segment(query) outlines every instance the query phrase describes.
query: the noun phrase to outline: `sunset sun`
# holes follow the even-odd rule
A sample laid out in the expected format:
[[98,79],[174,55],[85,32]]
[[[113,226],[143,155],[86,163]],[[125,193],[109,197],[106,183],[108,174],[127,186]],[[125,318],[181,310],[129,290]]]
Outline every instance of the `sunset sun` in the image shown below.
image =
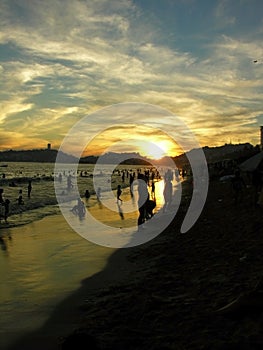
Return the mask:
[[157,140],[155,141],[148,141],[138,142],[138,147],[142,155],[148,157],[152,159],[158,160],[162,158],[162,157],[174,155],[175,151],[175,146],[171,141],[167,140]]

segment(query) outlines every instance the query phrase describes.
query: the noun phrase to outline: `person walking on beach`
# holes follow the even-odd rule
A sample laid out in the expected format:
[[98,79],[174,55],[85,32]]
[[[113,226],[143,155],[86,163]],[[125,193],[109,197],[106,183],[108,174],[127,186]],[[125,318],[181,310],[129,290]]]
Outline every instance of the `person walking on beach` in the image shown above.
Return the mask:
[[117,190],[117,203],[121,202],[122,204],[122,199],[120,197],[122,193],[121,186],[122,185],[118,185]]
[[172,182],[170,176],[168,176],[164,178],[165,183],[163,193],[164,199],[164,203],[163,210],[165,213],[166,209],[168,209],[170,208],[172,200],[172,193],[173,191],[172,186]]
[[30,198],[32,189],[32,182],[33,181],[29,180],[27,189],[28,191],[28,198]]
[[143,174],[138,174],[138,178],[139,182],[138,187],[138,205],[139,215],[137,223],[138,223],[138,226],[142,225],[145,222],[146,218],[146,203],[149,198],[148,188],[147,185],[147,181]]
[[133,197],[133,193],[132,188],[133,182],[135,178],[135,173],[130,173],[129,182],[130,187],[130,191],[131,197]]

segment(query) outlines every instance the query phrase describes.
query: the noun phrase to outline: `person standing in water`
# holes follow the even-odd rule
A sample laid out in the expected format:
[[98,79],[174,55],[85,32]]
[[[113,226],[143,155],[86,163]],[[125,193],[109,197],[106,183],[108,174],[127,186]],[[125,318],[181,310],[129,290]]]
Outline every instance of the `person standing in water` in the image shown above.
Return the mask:
[[4,206],[4,219],[7,224],[8,213],[9,215],[9,209],[10,201],[9,199],[5,199],[4,203],[1,204]]
[[71,210],[73,213],[79,216],[79,218],[83,218],[85,215],[86,211],[85,206],[82,200],[80,199],[82,198],[78,198],[77,203]]
[[17,199],[19,205],[23,205],[24,203],[22,195],[22,189],[20,189],[19,192],[19,197]]
[[28,198],[32,197],[31,196],[32,186],[32,182],[33,181],[29,180],[27,190],[28,188]]

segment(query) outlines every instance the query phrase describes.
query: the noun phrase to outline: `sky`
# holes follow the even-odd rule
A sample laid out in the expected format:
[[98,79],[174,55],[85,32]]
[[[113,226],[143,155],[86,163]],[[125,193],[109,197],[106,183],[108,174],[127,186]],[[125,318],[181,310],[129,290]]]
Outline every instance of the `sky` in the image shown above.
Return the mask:
[[[176,128],[178,118],[187,126],[201,146],[220,146],[226,143],[244,143],[259,144],[259,128],[263,123],[263,2],[259,0],[41,0],[0,0],[0,150],[43,148],[49,143],[57,150],[74,125],[84,117],[88,120],[91,114],[91,126],[87,121],[85,131],[93,140],[86,148],[86,153],[97,155],[107,148],[117,151],[138,151],[145,155],[151,155],[150,143],[165,152],[175,156],[178,151]],[[93,116],[102,109],[110,106],[132,102],[156,106],[175,116],[175,122],[161,112],[158,124],[154,124],[151,113],[145,114],[143,119],[135,113],[133,122],[126,125],[122,108],[110,117],[98,118],[97,125]],[[166,135],[167,130],[172,130],[172,135]],[[147,139],[148,147],[141,145]]]

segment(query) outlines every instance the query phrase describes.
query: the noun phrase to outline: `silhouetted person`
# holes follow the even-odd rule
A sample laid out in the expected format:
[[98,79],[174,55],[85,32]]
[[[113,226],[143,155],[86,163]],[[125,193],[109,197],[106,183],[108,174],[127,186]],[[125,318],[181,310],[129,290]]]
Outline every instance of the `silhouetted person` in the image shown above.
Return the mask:
[[97,190],[97,199],[100,203],[101,197],[101,190],[100,186]]
[[163,193],[164,198],[164,202],[163,211],[164,211],[171,206],[172,198],[172,192],[173,192],[171,179],[169,177],[165,179],[165,183]]
[[72,181],[71,177],[72,179],[71,175],[68,175],[67,180],[67,190],[70,191],[73,187]]
[[2,204],[3,207],[4,205],[4,219],[7,224],[7,220],[9,212],[9,207],[10,203],[9,199],[6,199]]
[[81,219],[82,218],[85,216],[86,211],[85,206],[81,199],[79,198],[78,197],[77,203],[71,210],[74,214],[78,215]]
[[29,180],[27,189],[28,191],[28,198],[30,198],[32,189],[32,182],[33,181]]
[[146,218],[147,220],[154,216],[154,215],[153,211],[156,206],[156,199],[154,196],[153,199],[149,199],[149,196],[145,204],[146,214]]
[[4,191],[1,187],[0,189],[0,204],[4,203],[3,194]]
[[132,185],[135,178],[135,173],[131,173],[129,178],[130,192],[132,198],[133,196]]
[[90,198],[90,193],[88,189],[85,191],[85,198],[88,199]]
[[19,205],[23,205],[24,203],[22,195],[22,190],[19,190],[19,197],[17,199]]
[[118,185],[117,190],[117,203],[120,201],[122,204],[122,199],[120,197],[122,193],[121,186],[122,185]]
[[148,188],[147,185],[147,181],[143,174],[138,174],[138,181],[139,179],[138,188],[138,207],[139,213],[138,222],[138,226],[144,223],[146,218],[146,202],[149,198]]
[[62,174],[60,172],[58,178],[59,183],[63,182],[62,181]]

